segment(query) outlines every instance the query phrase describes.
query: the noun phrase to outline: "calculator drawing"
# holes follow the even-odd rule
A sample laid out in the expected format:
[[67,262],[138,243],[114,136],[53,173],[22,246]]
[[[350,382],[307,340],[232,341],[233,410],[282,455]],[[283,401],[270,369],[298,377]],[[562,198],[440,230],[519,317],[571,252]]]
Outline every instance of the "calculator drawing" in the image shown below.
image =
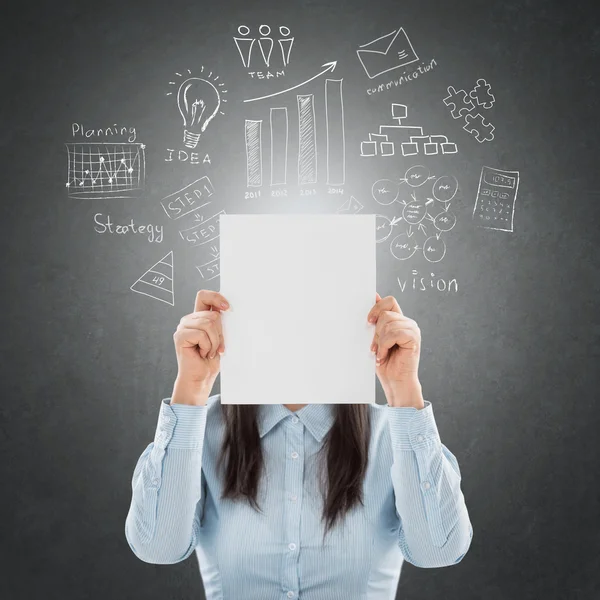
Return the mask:
[[501,170],[489,167],[483,165],[481,173],[477,195],[473,213],[473,219],[476,225],[487,228],[512,232],[514,211],[519,181],[519,172]]

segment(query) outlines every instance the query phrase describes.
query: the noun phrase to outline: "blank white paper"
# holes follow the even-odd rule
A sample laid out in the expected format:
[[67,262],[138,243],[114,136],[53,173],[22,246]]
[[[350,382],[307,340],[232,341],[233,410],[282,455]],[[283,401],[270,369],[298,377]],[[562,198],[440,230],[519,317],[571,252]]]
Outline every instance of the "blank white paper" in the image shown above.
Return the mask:
[[230,309],[221,314],[225,351],[220,357],[221,404],[321,404],[376,403],[375,355],[369,350],[376,326],[367,322],[367,316],[376,300],[376,252],[375,215],[285,214],[220,214],[220,291],[230,302]]

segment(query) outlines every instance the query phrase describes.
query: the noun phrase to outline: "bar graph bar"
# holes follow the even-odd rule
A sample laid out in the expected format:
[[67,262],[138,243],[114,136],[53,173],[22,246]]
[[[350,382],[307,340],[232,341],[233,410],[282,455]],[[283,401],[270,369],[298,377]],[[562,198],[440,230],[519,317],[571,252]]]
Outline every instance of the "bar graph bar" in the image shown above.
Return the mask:
[[287,184],[288,137],[288,113],[286,107],[270,108],[271,154],[271,169],[270,178],[271,186],[276,185],[283,185]]
[[325,102],[326,122],[327,144],[327,185],[343,185],[345,182],[345,142],[344,115],[342,91],[342,80],[326,79],[325,86]]
[[317,153],[314,102],[314,97],[311,93],[310,95],[298,95],[297,99],[299,134],[298,171],[298,185],[317,183]]
[[262,120],[251,120],[245,119],[245,142],[246,150],[247,182],[247,187],[258,187],[262,186]]

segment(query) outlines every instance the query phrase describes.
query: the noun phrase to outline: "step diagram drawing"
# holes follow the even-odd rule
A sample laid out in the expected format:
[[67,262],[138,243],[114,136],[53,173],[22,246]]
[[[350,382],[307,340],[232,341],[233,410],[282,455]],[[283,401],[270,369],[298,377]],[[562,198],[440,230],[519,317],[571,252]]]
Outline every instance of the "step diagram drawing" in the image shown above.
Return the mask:
[[326,63],[322,65],[323,70],[307,80],[290,88],[285,89],[271,94],[254,98],[247,99],[243,101],[244,103],[257,101],[262,100],[283,94],[294,90],[307,84],[326,73],[333,72],[337,64],[337,61],[331,61],[333,62]]
[[[179,78],[187,77],[182,81],[170,81],[169,85],[178,86],[177,95],[177,103],[184,125],[183,142],[184,146],[192,149],[197,147],[200,137],[217,114],[224,114],[220,107],[228,101],[224,96],[227,92],[223,83],[219,81],[219,76],[214,76],[212,71],[206,74],[202,65],[200,76],[192,76],[191,70],[187,70],[189,77],[183,75],[179,73],[175,73]],[[169,92],[165,95],[172,95],[174,92]]]
[[220,253],[216,246],[211,246],[210,251],[211,259],[207,262],[202,265],[196,267],[203,281],[210,281],[214,279],[220,275]]
[[203,176],[181,189],[167,196],[161,200],[161,205],[169,218],[175,220],[199,210],[211,203],[209,199],[214,193],[214,189],[210,180],[207,176]]
[[145,295],[170,305],[174,307],[174,289],[173,282],[174,278],[173,255],[173,251],[171,251],[146,271],[130,288],[134,292]]
[[473,212],[473,219],[476,225],[484,228],[512,232],[513,228],[514,211],[519,183],[519,171],[508,171],[482,166],[477,194]]
[[367,43],[361,46],[357,50],[357,56],[367,76],[372,79],[382,74],[418,61],[419,59],[404,29],[402,27]]
[[191,247],[197,247],[216,240],[220,234],[220,222],[219,215],[226,214],[224,209],[205,220],[202,215],[195,215],[192,226],[179,230],[180,237]]
[[448,96],[443,99],[444,104],[451,109],[451,114],[454,119],[463,118],[465,122],[463,129],[475,137],[480,144],[486,141],[493,141],[495,126],[488,122],[479,111],[480,108],[487,109],[492,108],[495,102],[495,97],[491,92],[491,86],[485,79],[479,78],[472,90],[468,93],[464,90],[457,90],[452,86],[447,87]]
[[67,143],[68,161],[68,173],[66,185],[69,197],[83,199],[134,198],[140,196],[144,190],[145,180],[145,145],[141,143]]
[[[264,170],[264,162],[268,162],[270,166],[270,186],[290,184],[287,166],[290,159],[288,106],[278,106],[269,108],[269,160],[263,162],[263,119],[245,119],[244,129],[246,164],[246,187],[260,187],[265,184]],[[325,129],[324,133],[326,149],[326,184],[331,185],[344,185],[346,176],[345,130],[342,79],[326,79],[324,83]],[[317,124],[314,94],[298,94],[293,109],[297,116],[298,137],[297,158],[297,185],[318,184],[319,171],[318,166]]]
[[[275,44],[272,35],[272,31],[270,25],[262,24],[258,29],[258,36],[252,33],[251,29],[246,25],[239,25],[237,32],[240,37],[233,38],[241,58],[243,66],[247,68],[256,67],[258,62],[258,67],[264,66],[270,67],[272,55]],[[294,38],[289,27],[281,25],[278,31],[280,37],[277,40],[279,51],[276,65],[287,66],[289,62],[292,48],[294,42]],[[253,57],[255,59],[253,64],[252,62]]]
[[450,142],[445,135],[425,135],[422,127],[402,125],[402,120],[406,119],[408,110],[406,105],[392,102],[391,109],[392,117],[398,125],[380,125],[378,133],[369,133],[369,140],[361,141],[360,156],[365,157],[381,156],[386,157],[393,156],[400,153],[404,156],[425,155],[450,154],[454,154],[458,152],[457,144]]
[[451,203],[458,189],[458,182],[453,175],[432,176],[427,168],[420,164],[407,170],[402,179],[380,179],[372,185],[372,197],[379,205],[388,206],[398,203],[401,207],[401,214],[391,217],[381,214],[376,215],[376,242],[380,243],[390,238],[394,228],[405,225],[405,231],[394,236],[390,244],[390,253],[398,260],[408,260],[420,249],[428,262],[440,262],[446,254],[446,244],[441,235],[453,229],[457,221],[455,214],[449,210]]

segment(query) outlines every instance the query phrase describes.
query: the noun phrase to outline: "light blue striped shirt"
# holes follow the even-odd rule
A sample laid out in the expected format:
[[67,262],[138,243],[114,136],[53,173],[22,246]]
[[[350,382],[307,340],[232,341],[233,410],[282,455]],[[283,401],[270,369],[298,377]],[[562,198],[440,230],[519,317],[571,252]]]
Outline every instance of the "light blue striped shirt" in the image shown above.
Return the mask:
[[425,568],[445,567],[460,562],[470,546],[473,532],[460,484],[461,476],[456,458],[441,441],[429,400],[423,409],[370,404],[371,434],[368,465],[364,485],[364,508],[358,503],[328,534],[323,545],[322,500],[315,457],[335,417],[335,404],[309,404],[294,412],[282,404],[259,406],[257,418],[264,458],[264,469],[257,499],[262,515],[244,501],[221,500],[222,483],[215,466],[225,430],[219,393],[210,397],[206,406],[170,404],[170,398],[162,399],[155,437],[136,462],[132,483],[132,499],[125,525],[125,536],[134,554],[144,562],[155,564],[174,564],[196,552],[207,600],[394,600],[403,561]]

